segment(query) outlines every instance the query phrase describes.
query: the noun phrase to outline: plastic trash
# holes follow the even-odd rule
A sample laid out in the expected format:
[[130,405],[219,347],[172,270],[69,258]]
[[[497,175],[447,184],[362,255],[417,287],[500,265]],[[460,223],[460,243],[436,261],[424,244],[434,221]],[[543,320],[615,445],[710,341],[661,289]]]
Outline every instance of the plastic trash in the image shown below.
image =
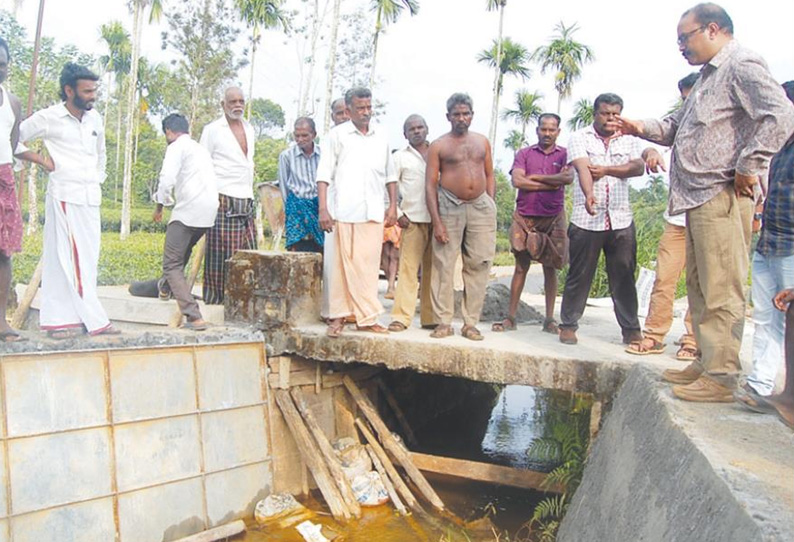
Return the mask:
[[350,482],[357,501],[363,506],[375,507],[384,504],[389,500],[388,493],[378,472],[372,471],[358,476]]
[[343,471],[348,480],[352,482],[356,478],[369,472],[373,469],[372,461],[364,446],[358,443],[354,443],[337,452],[342,466]]
[[287,526],[306,519],[306,517],[313,514],[301,504],[289,493],[272,494],[257,503],[254,516],[258,524],[264,524],[278,523],[280,527]]
[[310,521],[305,521],[299,524],[296,528],[306,542],[331,542],[322,533],[322,526],[318,524],[315,524]]

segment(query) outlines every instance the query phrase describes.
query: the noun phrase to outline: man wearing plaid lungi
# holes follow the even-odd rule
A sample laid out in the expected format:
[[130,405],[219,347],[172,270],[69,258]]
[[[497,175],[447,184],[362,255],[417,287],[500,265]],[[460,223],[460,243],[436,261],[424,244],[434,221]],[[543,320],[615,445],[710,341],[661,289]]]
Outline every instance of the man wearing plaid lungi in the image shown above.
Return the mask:
[[225,272],[226,262],[237,250],[256,249],[253,191],[255,137],[252,126],[243,118],[245,101],[242,90],[236,87],[231,87],[226,90],[221,104],[225,115],[204,127],[200,143],[205,146],[211,155],[218,184],[219,206],[215,225],[208,230],[206,237],[206,251],[204,267],[203,297],[206,304],[222,304],[224,296]]

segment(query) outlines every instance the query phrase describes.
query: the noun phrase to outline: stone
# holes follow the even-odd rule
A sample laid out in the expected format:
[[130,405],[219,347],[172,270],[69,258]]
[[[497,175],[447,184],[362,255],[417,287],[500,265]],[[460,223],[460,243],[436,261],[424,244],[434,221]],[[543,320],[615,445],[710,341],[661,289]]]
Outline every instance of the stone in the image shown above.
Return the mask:
[[[490,283],[487,287],[484,305],[481,315],[480,320],[484,322],[492,322],[501,321],[507,316],[510,298],[510,289],[505,285],[498,283]],[[536,309],[519,300],[518,309],[516,315],[516,321],[519,323],[543,323],[543,316]],[[462,318],[461,307],[463,292],[455,290],[455,318]]]

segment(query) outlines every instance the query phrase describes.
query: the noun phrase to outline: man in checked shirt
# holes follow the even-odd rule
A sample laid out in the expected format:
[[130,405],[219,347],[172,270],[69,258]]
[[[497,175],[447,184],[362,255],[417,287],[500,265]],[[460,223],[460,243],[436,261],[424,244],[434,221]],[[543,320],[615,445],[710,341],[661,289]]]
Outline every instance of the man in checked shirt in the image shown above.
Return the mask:
[[725,10],[716,4],[697,4],[683,14],[677,28],[678,49],[690,65],[702,65],[700,77],[682,108],[661,121],[653,119],[638,121],[620,119],[620,130],[673,148],[670,181],[670,214],[687,213],[687,288],[695,335],[703,356],[682,370],[666,370],[662,379],[674,384],[673,394],[683,400],[703,402],[731,402],[741,368],[739,356],[745,317],[745,283],[748,271],[748,248],[754,202],[753,189],[775,153],[779,150],[794,131],[794,108],[760,56],[742,47],[733,37],[733,23]]
[[634,277],[636,266],[636,234],[629,199],[628,179],[643,175],[646,166],[655,172],[662,163],[662,156],[653,148],[643,150],[639,138],[623,134],[617,130],[617,119],[623,108],[623,100],[615,94],[607,93],[598,96],[594,103],[594,123],[572,134],[568,146],[568,159],[576,171],[578,184],[574,189],[573,209],[568,233],[570,265],[562,300],[561,310],[560,341],[565,344],[577,344],[576,331],[585,306],[601,252],[605,254],[606,270],[616,317],[622,331],[623,343],[629,344],[642,338],[638,316],[638,303]]

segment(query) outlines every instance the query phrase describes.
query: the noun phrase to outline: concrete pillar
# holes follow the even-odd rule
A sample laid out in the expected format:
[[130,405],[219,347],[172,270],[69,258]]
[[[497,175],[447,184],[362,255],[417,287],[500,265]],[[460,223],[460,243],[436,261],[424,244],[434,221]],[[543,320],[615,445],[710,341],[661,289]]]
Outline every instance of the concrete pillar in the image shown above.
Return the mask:
[[310,253],[255,251],[238,251],[229,261],[224,299],[225,322],[248,323],[265,332],[291,328],[302,323],[317,322],[320,312],[322,267],[321,255]]

